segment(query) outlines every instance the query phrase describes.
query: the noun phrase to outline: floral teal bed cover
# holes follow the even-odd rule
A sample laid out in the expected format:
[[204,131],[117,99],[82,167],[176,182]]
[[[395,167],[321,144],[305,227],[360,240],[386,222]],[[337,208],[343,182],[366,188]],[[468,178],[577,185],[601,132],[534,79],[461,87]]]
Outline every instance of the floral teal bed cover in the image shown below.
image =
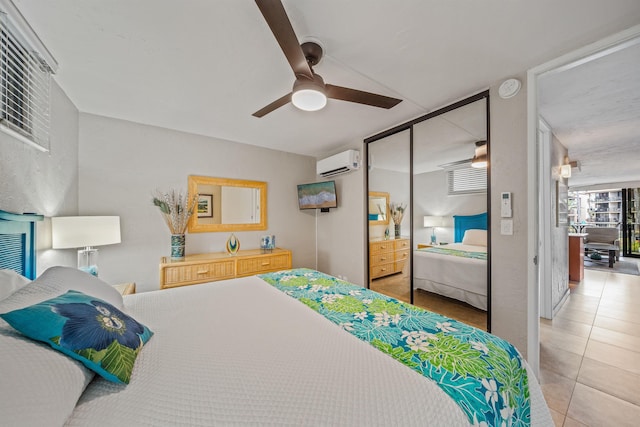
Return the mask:
[[487,260],[487,252],[476,252],[440,247],[428,247],[418,249],[418,251],[425,252],[456,256],[460,257]]
[[524,362],[516,348],[502,339],[473,327],[313,270],[302,268],[259,275],[263,280],[292,297],[297,299],[345,330],[433,381],[456,402],[474,426],[530,426],[530,403],[527,373]]

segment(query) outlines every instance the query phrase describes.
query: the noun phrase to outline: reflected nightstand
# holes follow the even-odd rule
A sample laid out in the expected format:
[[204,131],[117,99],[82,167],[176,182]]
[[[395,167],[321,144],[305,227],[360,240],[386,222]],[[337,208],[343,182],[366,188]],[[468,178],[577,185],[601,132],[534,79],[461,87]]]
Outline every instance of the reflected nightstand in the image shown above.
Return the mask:
[[114,285],[114,287],[120,294],[124,296],[125,295],[135,294],[136,290],[136,284],[133,282],[129,283],[125,283]]

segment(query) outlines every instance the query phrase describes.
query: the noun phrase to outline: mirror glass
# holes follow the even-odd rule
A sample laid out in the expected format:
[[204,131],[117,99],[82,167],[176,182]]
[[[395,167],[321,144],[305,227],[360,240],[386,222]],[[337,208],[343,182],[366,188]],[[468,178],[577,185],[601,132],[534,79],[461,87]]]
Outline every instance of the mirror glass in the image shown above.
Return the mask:
[[369,221],[369,288],[405,302],[411,302],[411,230],[409,210],[410,202],[410,131],[406,130],[369,143],[367,147],[369,163],[368,170],[369,206],[371,206],[371,195],[375,195],[374,200],[384,199],[389,211],[386,221]]
[[370,225],[387,225],[389,222],[389,193],[383,192],[378,192],[370,191],[368,198],[368,217]]
[[[487,100],[484,98],[427,119],[413,126],[413,233],[414,237],[413,274],[414,304],[470,324],[481,329],[487,329],[488,262],[487,176],[487,168],[474,168],[471,163],[476,153],[476,142],[487,141]],[[487,150],[485,145],[479,150]]]
[[266,200],[266,182],[199,176],[188,176],[189,197],[197,196],[197,208],[189,222],[188,229],[189,233],[202,232],[262,230],[267,229]]

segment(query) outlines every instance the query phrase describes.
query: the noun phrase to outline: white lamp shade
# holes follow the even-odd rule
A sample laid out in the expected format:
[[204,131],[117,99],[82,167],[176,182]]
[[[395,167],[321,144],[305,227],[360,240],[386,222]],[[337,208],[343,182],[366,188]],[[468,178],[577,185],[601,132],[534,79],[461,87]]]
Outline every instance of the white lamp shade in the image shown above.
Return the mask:
[[571,166],[570,164],[564,164],[566,165],[562,165],[560,169],[560,174],[562,178],[570,178],[572,173]]
[[52,217],[52,247],[56,249],[75,248],[116,244],[121,242],[120,227],[120,220],[119,216],[76,216],[72,217]]
[[443,217],[439,216],[424,216],[423,222],[423,226],[426,227],[441,227],[443,224]]

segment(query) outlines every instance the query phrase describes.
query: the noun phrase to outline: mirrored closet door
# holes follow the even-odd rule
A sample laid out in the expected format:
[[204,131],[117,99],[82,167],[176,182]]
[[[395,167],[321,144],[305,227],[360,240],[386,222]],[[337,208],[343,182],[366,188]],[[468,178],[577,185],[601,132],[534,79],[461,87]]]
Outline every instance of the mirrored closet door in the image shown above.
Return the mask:
[[[481,328],[489,330],[490,293],[489,182],[489,139],[488,92],[484,92],[409,122],[365,141],[368,152],[369,230],[369,285],[371,289]],[[378,271],[380,261],[390,261],[390,255],[383,255],[378,246],[383,246],[386,251],[394,251],[394,263],[397,256],[393,209],[399,203],[406,203],[398,243],[405,242],[409,245],[401,254],[408,257],[393,270]],[[389,223],[378,222],[385,217],[378,209],[384,204],[378,193],[389,193]],[[385,238],[385,230],[389,230],[389,237]]]
[[411,302],[411,234],[412,230],[410,212],[411,179],[410,168],[410,130],[406,130],[368,144],[368,192],[369,256],[369,288],[405,302]]

